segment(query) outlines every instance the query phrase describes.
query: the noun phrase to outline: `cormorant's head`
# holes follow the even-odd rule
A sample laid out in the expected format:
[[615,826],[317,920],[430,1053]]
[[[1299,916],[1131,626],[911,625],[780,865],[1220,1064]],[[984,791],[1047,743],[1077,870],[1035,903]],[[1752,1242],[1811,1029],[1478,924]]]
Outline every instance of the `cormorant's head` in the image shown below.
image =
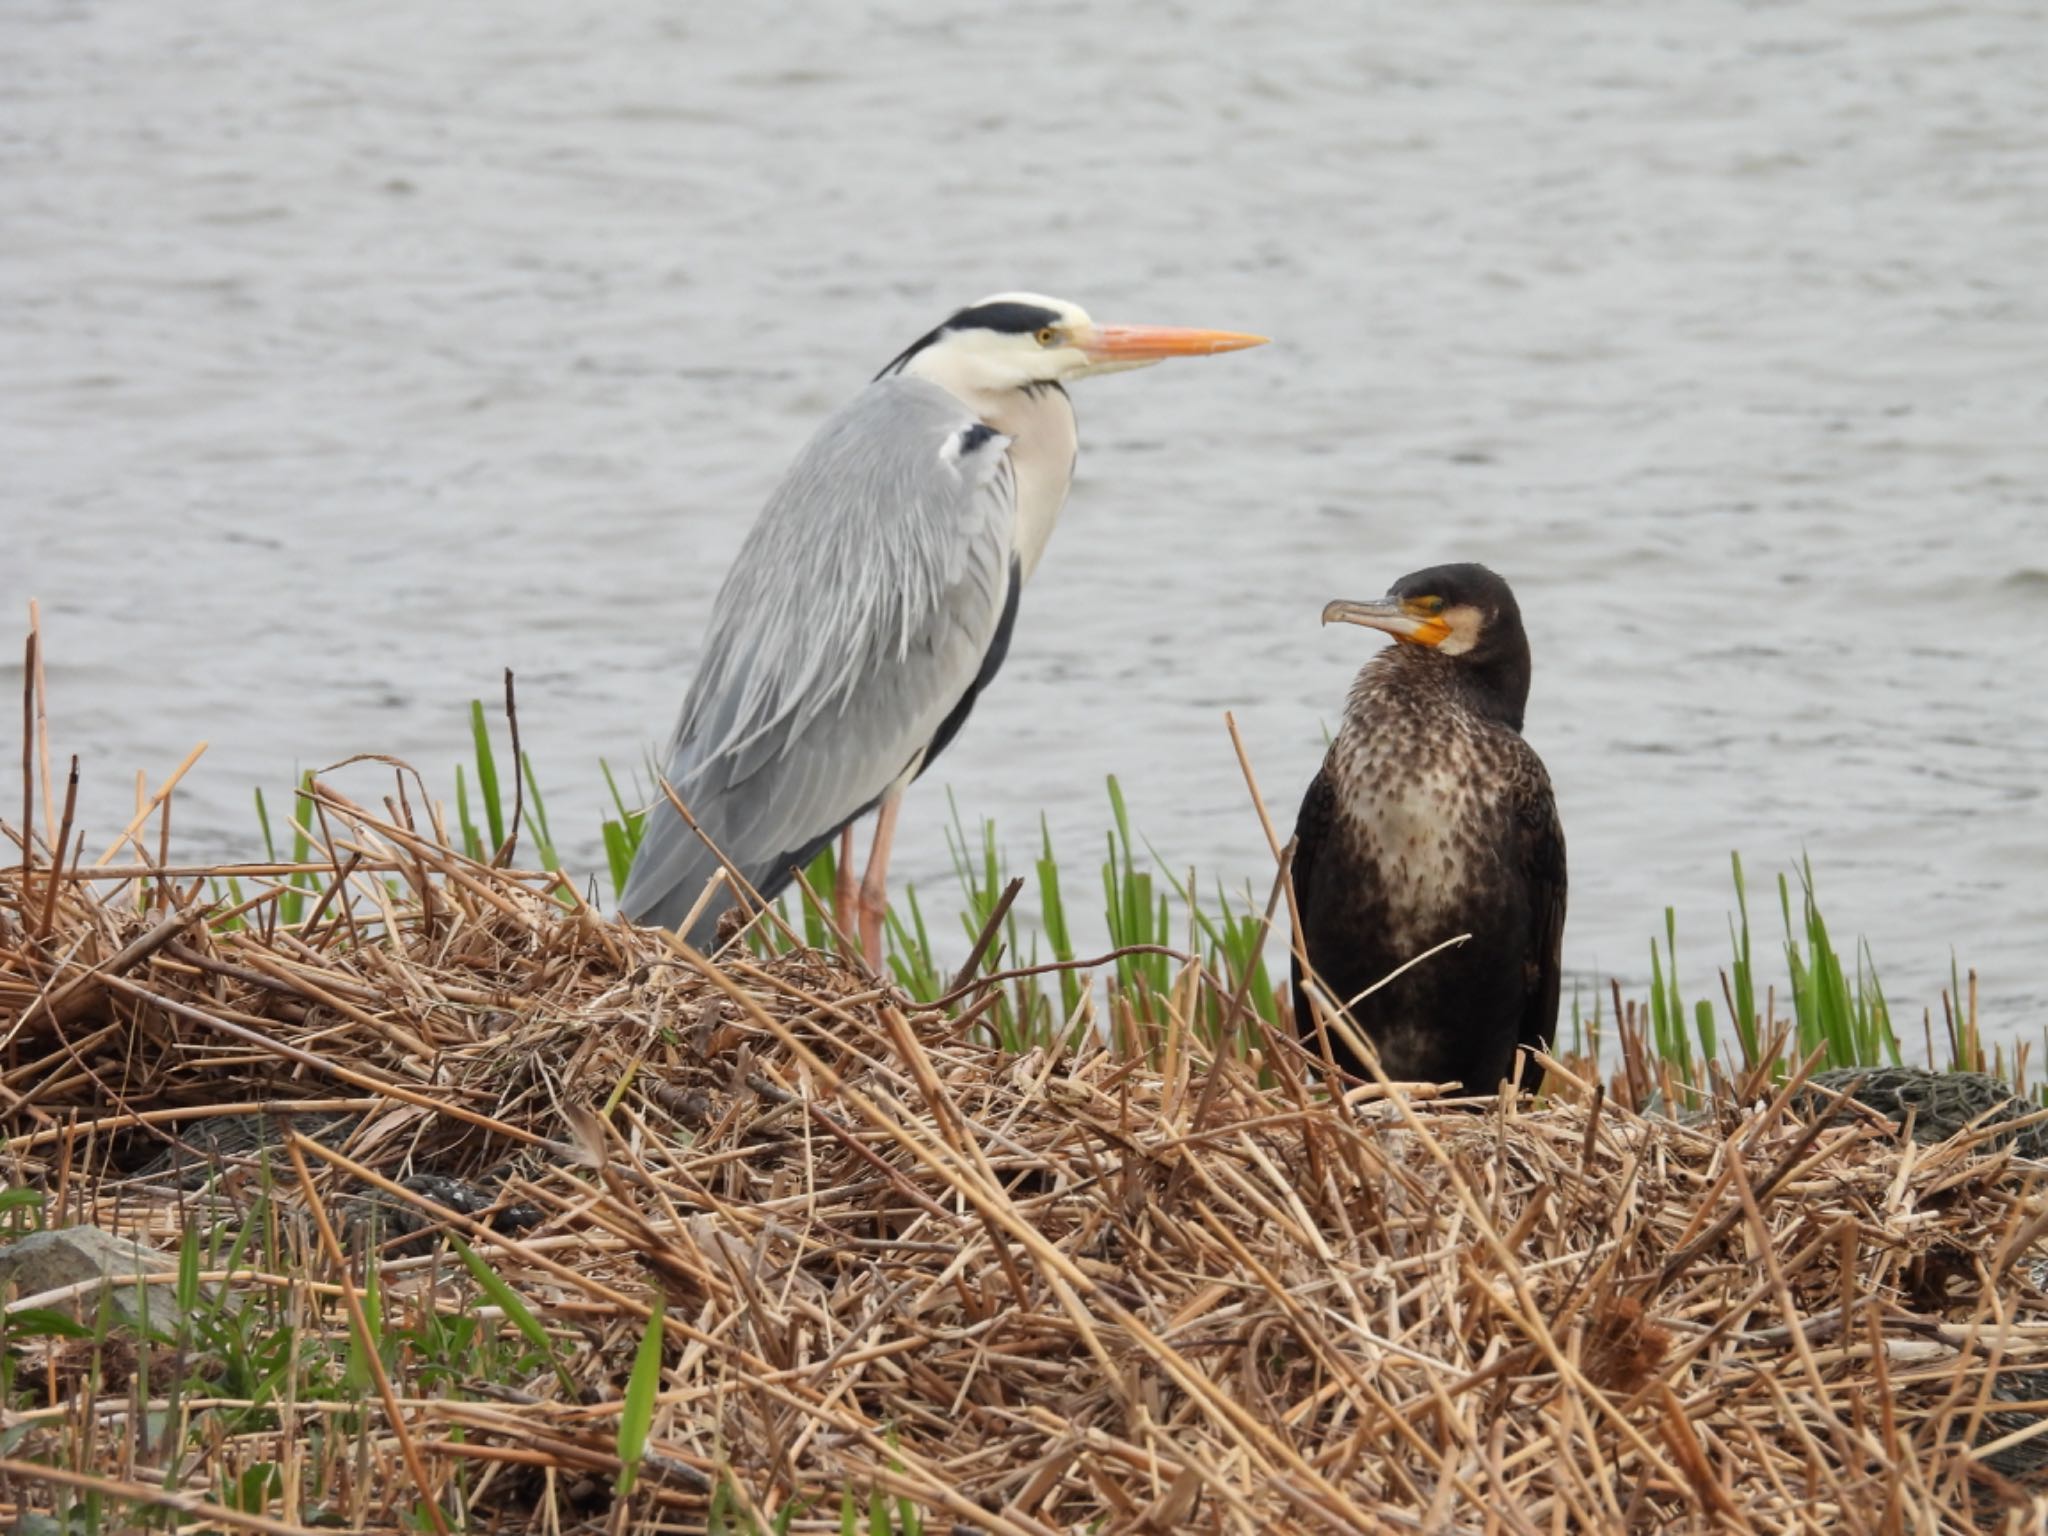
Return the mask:
[[1260,345],[1266,338],[1241,333],[1164,327],[1097,324],[1078,304],[1031,293],[998,294],[961,310],[899,354],[877,377],[899,372],[928,379],[963,396],[1049,384],[1102,373],[1146,366],[1173,356],[1200,356]]
[[1407,646],[1425,649],[1452,660],[1455,666],[1496,697],[1502,715],[1519,730],[1530,681],[1530,651],[1516,600],[1507,583],[1493,571],[1474,562],[1434,566],[1400,578],[1386,597],[1370,602],[1335,600],[1323,609],[1323,623],[1346,622],[1382,630]]

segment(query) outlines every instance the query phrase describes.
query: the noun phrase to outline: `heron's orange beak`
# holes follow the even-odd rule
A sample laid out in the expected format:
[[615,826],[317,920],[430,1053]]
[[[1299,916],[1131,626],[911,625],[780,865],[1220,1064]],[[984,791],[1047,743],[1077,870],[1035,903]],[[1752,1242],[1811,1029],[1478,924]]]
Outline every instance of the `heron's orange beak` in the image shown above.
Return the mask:
[[1268,342],[1265,336],[1225,331],[1153,326],[1117,325],[1091,325],[1086,334],[1074,338],[1074,345],[1093,361],[1110,364],[1135,364],[1179,356],[1204,356],[1258,346]]

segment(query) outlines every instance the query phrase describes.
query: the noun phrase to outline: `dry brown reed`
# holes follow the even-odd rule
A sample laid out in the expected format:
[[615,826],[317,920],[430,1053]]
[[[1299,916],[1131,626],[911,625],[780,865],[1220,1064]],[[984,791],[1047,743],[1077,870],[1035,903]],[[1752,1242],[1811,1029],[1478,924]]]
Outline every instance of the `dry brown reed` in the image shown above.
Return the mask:
[[[370,1184],[463,1235],[544,1323],[565,1371],[430,1387],[400,1349],[359,1403],[293,1403],[239,1419],[175,1472],[133,1432],[171,1366],[94,1380],[63,1368],[64,1340],[18,1379],[0,1496],[17,1513],[82,1484],[241,1530],[307,1531],[320,1510],[365,1529],[510,1529],[703,1530],[713,1497],[797,1530],[838,1529],[841,1493],[907,1498],[930,1528],[1035,1536],[1057,1531],[1953,1531],[2036,1528],[2026,1372],[2048,1368],[2048,1306],[2032,1275],[2040,1203],[2010,1150],[1902,1144],[1872,1125],[1803,1122],[1782,1092],[1697,1127],[1641,1116],[1608,1096],[1585,1063],[1554,1066],[1546,1104],[1453,1106],[1373,1087],[1333,1103],[1292,1045],[1254,1035],[1220,1056],[1192,1031],[1169,1031],[1146,1060],[1102,1049],[1005,1056],[950,1011],[916,1010],[895,989],[821,954],[706,959],[598,915],[553,877],[486,867],[458,856],[401,790],[376,811],[322,788],[304,818],[318,855],[308,866],[173,871],[138,837],[113,865],[0,870],[0,1093],[12,1182],[47,1190],[56,1220],[101,1224],[167,1248],[199,1213],[192,1196],[123,1177],[202,1119],[295,1110],[363,1113],[345,1144],[291,1138],[276,1198],[303,1237],[298,1271],[234,1276],[238,1291],[282,1290],[308,1339],[362,1331],[368,1276],[335,1215],[346,1190]],[[668,1340],[645,1462],[630,1499],[611,1499],[627,1374],[658,1291]],[[378,1304],[395,1320],[476,1305],[470,1275],[444,1254],[382,1260]],[[396,1182],[418,1169],[491,1183],[544,1216],[510,1237]],[[260,1510],[224,1511],[221,1485],[263,1463],[282,1469]],[[290,875],[318,877],[299,924],[279,921]],[[342,1409],[357,1416],[357,1439],[320,1431]]]

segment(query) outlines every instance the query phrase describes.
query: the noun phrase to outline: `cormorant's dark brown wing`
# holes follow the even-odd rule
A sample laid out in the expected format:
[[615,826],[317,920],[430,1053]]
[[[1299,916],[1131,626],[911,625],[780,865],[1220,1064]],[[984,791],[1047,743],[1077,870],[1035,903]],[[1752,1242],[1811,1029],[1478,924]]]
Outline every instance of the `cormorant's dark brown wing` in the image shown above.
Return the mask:
[[[1315,898],[1315,868],[1336,814],[1337,792],[1326,762],[1307,788],[1297,819],[1291,868],[1296,914],[1306,928],[1310,902]],[[1304,1033],[1313,1029],[1313,1016],[1308,1007],[1302,987],[1302,973],[1298,953],[1291,961],[1296,1033]],[[1306,938],[1297,934],[1296,952],[1306,945]]]
[[1518,790],[1517,819],[1524,844],[1524,870],[1530,902],[1531,930],[1528,963],[1530,969],[1518,1039],[1523,1047],[1548,1049],[1554,1039],[1560,998],[1562,936],[1565,922],[1567,887],[1565,841],[1548,778],[1532,749]]

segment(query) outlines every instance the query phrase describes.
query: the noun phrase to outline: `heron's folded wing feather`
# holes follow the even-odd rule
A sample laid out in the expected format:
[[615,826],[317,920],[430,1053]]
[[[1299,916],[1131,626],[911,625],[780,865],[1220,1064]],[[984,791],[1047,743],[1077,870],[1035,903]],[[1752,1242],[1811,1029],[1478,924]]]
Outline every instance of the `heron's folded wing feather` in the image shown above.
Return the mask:
[[[912,765],[976,675],[1003,615],[1015,516],[1015,483],[1005,439],[986,428],[951,394],[920,380],[888,377],[871,385],[813,437],[763,511],[716,599],[705,654],[662,762],[665,775],[710,837],[756,883],[779,888],[785,873],[775,862],[817,842],[859,814]],[[620,906],[638,920],[673,921],[682,915],[718,864],[666,801],[655,807]]]

